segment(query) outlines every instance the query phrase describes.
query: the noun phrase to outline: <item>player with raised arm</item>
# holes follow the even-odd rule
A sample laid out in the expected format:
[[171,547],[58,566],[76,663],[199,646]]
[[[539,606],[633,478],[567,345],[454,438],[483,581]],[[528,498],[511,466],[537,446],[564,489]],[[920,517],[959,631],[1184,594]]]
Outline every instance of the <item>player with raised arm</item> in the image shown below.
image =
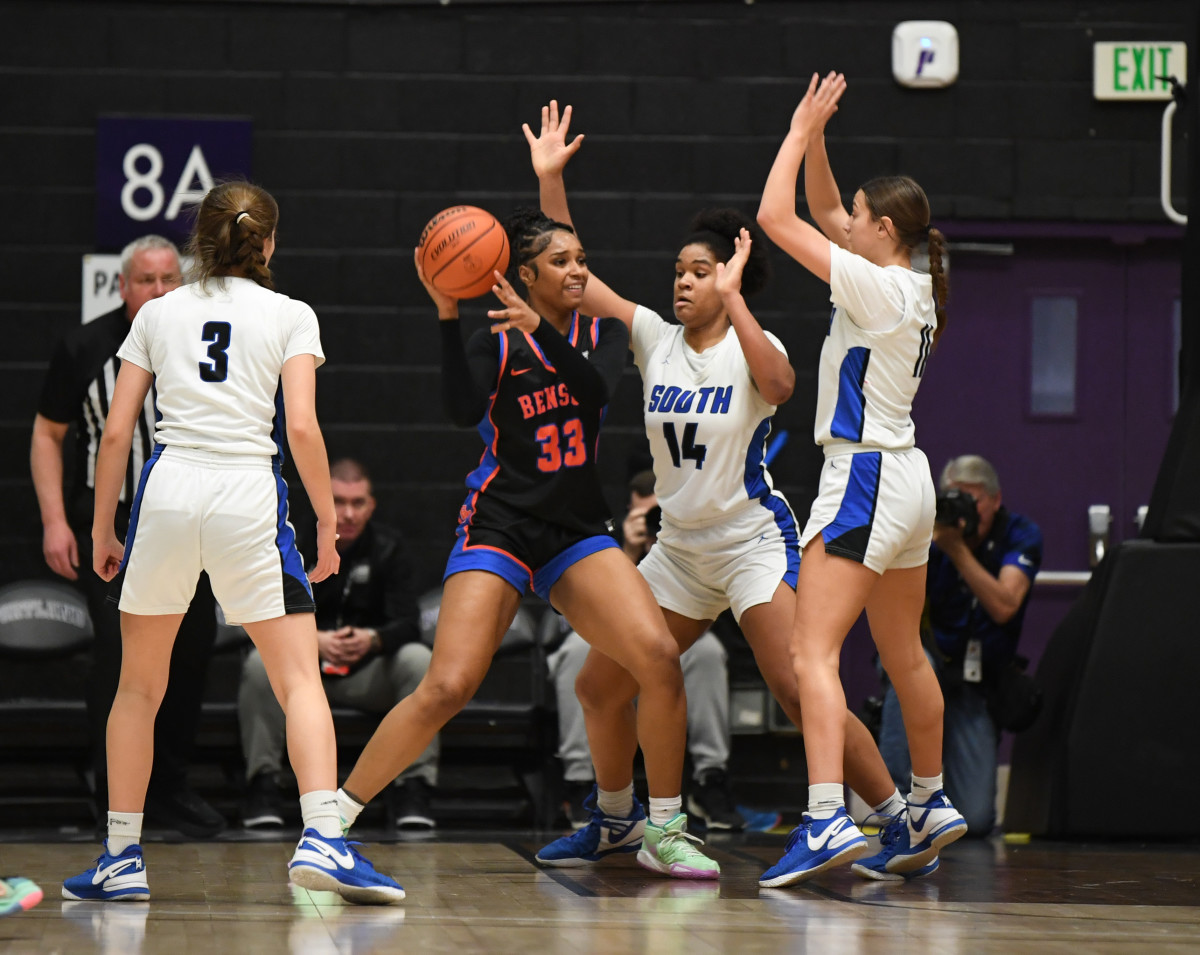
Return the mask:
[[[781,342],[758,323],[744,300],[765,286],[769,273],[765,244],[752,239],[753,222],[735,209],[714,209],[697,214],[676,258],[673,294],[676,325],[626,299],[593,275],[584,294],[584,310],[617,317],[631,330],[630,346],[643,379],[643,405],[663,520],[657,541],[639,565],[682,652],[693,644],[724,609],[731,607],[769,687],[796,725],[800,726],[800,702],[791,669],[788,641],[795,612],[795,584],[799,561],[797,526],[787,501],[773,486],[764,459],[774,411],[791,396],[795,376]],[[616,784],[632,783],[632,750],[629,730],[638,684],[613,660],[593,651],[576,681],[577,694],[594,715],[589,732],[601,725],[623,735],[629,757]],[[543,109],[539,135],[524,126],[545,212],[570,221],[562,170],[583,141],[581,136],[567,143],[571,106],[559,115],[557,101]],[[848,712],[847,757],[853,787],[880,813],[892,819],[904,806],[866,727]],[[539,851],[537,860],[549,865],[575,865],[600,858],[601,815],[586,828]],[[605,782],[598,775],[599,799],[603,799]]]
[[[844,811],[843,744],[847,730],[844,696],[838,670],[841,645],[864,608],[880,658],[898,694],[911,750],[913,773],[904,826],[893,827],[880,852],[855,868],[869,878],[896,879],[934,865],[941,847],[962,836],[967,826],[941,790],[942,699],[937,680],[922,649],[919,631],[934,513],[934,489],[926,457],[916,446],[911,406],[932,348],[945,325],[946,278],[942,267],[943,234],[931,227],[928,200],[918,184],[904,176],[873,178],[856,192],[849,213],[842,204],[825,149],[824,130],[846,88],[844,76],[832,72],[822,81],[814,74],[768,177],[757,219],[777,245],[830,287],[834,310],[820,358],[815,436],[825,455],[818,493],[800,542],[803,549],[792,643],[794,671],[800,694],[810,786],[808,812],[791,836],[783,858],[763,875],[760,886],[785,886],[864,855],[869,845]],[[808,205],[822,232],[796,215],[796,184],[802,161]],[[928,242],[930,273],[912,269],[912,251]]]

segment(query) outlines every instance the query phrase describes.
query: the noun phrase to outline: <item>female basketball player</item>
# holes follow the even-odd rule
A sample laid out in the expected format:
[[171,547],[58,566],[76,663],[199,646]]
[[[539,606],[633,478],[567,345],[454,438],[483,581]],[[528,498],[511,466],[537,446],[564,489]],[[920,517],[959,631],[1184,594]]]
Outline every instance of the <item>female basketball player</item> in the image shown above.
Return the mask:
[[[815,437],[826,453],[817,498],[800,541],[804,555],[799,574],[792,650],[801,703],[810,785],[809,810],[779,863],[765,873],[759,885],[787,885],[864,854],[867,842],[845,813],[842,788],[845,700],[838,674],[839,651],[847,632],[864,608],[883,665],[896,688],[911,749],[913,773],[906,818],[885,831],[882,851],[855,870],[874,878],[892,878],[930,866],[940,847],[963,835],[967,826],[941,790],[942,696],[920,643],[919,630],[934,512],[934,491],[926,457],[915,446],[911,407],[929,352],[945,324],[946,279],[942,267],[943,235],[929,226],[929,205],[923,190],[908,177],[873,179],[856,192],[849,214],[842,205],[824,145],[824,129],[846,87],[843,75],[830,73],[820,84],[814,74],[768,177],[757,219],[781,248],[830,286],[834,312],[821,355]],[[796,180],[804,160],[807,203],[825,236],[795,214]],[[930,275],[911,268],[912,250],[928,240]]]
[[[798,695],[791,671],[788,642],[795,611],[795,586],[799,555],[796,524],[785,498],[773,488],[762,457],[775,408],[791,396],[795,375],[780,341],[760,327],[744,301],[765,286],[769,271],[764,244],[752,241],[749,219],[734,209],[717,209],[697,215],[676,259],[674,292],[676,325],[622,297],[593,275],[581,306],[590,313],[616,316],[630,329],[633,355],[643,377],[646,427],[654,460],[657,496],[663,515],[658,541],[638,567],[645,577],[682,652],[694,644],[723,610],[731,606],[768,686],[797,726],[801,725]],[[634,741],[629,730],[638,684],[614,660],[591,652],[575,686],[581,702],[594,713],[587,729],[623,736],[623,786],[631,782]],[[566,106],[560,122],[557,101],[542,110],[542,127],[537,137],[524,126],[545,212],[570,222],[562,171],[583,138],[566,143],[572,107]],[[897,815],[904,806],[866,727],[850,713],[847,758],[852,771],[851,787],[885,815]],[[536,858],[547,865],[579,865],[597,856],[595,824],[546,846]]]
[[[288,870],[293,884],[338,892],[350,902],[389,902],[404,898],[403,890],[344,842],[336,798],[336,753],[332,720],[317,665],[317,641],[312,593],[287,515],[287,488],[281,476],[283,430],[318,519],[318,560],[310,579],[317,581],[337,572],[336,525],[325,447],[315,412],[315,368],[324,360],[316,316],[308,305],[274,292],[268,265],[274,251],[278,207],[269,193],[247,182],[227,182],[212,188],[199,205],[191,243],[200,279],[142,307],[118,353],[121,365],[97,462],[94,568],[105,581],[124,571],[120,600],[123,656],[120,683],[107,728],[110,792],[108,839],[95,867],[63,883],[65,899],[142,900],[150,898],[140,841],[143,804],[152,761],[153,723],[165,689],[173,641],[202,569],[207,572],[228,621],[243,624],[261,654],[286,718],[289,756],[299,784],[304,831]],[[124,547],[115,535],[113,518],[134,427],[153,384],[158,415],[155,450],[142,474]]]
[[[638,861],[649,869],[680,878],[717,878],[720,868],[693,846],[681,808],[680,788],[686,732],[686,713],[678,651],[643,579],[615,541],[595,465],[596,446],[603,413],[621,377],[628,337],[619,320],[581,318],[578,312],[589,278],[585,254],[572,229],[531,210],[517,214],[506,224],[512,251],[509,281],[498,274],[494,291],[504,307],[488,312],[493,328],[475,333],[464,350],[458,323],[458,302],[431,286],[417,261],[418,274],[437,308],[441,324],[444,403],[456,424],[477,427],[486,445],[478,467],[466,478],[470,491],[460,511],[457,539],[449,558],[430,668],[418,688],[384,718],[342,789],[342,810],[347,822],[422,751],[437,731],[473,697],[528,587],[553,605],[590,644],[631,672],[642,692],[636,737],[642,742],[650,793],[649,822],[627,786],[605,808],[604,846],[611,852],[638,852]],[[628,773],[629,755],[601,737],[593,741],[597,777],[607,781]]]

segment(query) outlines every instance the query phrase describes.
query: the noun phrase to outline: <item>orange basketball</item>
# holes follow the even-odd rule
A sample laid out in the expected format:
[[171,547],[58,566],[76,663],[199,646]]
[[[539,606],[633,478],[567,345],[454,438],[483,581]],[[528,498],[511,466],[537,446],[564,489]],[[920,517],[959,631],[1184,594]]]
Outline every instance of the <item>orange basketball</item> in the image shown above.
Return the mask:
[[509,244],[503,226],[488,211],[472,206],[456,206],[444,210],[433,217],[423,229],[418,244],[421,265],[427,279],[442,293],[461,299],[477,297],[489,291],[495,283],[493,270],[504,272],[509,264]]

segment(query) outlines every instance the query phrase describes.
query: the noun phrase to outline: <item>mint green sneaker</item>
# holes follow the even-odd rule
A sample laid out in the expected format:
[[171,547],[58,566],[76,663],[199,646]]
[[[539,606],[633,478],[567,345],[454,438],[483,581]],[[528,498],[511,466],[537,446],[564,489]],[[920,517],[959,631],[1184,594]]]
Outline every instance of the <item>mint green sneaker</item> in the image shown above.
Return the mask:
[[718,879],[720,872],[719,864],[702,853],[696,846],[703,845],[701,840],[687,832],[687,816],[680,812],[662,827],[646,822],[642,846],[637,856],[637,862],[643,867],[655,872],[682,879]]

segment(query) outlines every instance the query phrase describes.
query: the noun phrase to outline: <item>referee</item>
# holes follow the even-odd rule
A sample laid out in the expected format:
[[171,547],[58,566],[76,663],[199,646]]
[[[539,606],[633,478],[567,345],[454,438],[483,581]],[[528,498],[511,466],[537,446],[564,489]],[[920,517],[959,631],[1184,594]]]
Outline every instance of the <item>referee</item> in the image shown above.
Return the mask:
[[[43,554],[54,573],[76,582],[86,597],[96,636],[87,699],[98,807],[102,814],[107,809],[106,726],[120,676],[122,642],[117,603],[106,599],[110,588],[92,571],[91,542],[96,458],[119,365],[116,355],[140,306],[182,284],[177,247],[163,237],[147,234],[122,249],[119,283],[122,306],[67,333],[57,344],[43,386],[33,430],[31,466],[43,524]],[[147,818],[196,839],[214,835],[226,826],[222,816],[186,785],[186,764],[193,744],[207,669],[216,629],[215,604],[207,576],[203,574],[174,646],[169,684],[155,724],[154,763],[146,805]],[[153,448],[155,420],[152,391],[137,427],[116,517],[118,534],[125,534],[140,473]],[[71,423],[76,424],[74,464],[70,496],[63,500],[64,442]]]

